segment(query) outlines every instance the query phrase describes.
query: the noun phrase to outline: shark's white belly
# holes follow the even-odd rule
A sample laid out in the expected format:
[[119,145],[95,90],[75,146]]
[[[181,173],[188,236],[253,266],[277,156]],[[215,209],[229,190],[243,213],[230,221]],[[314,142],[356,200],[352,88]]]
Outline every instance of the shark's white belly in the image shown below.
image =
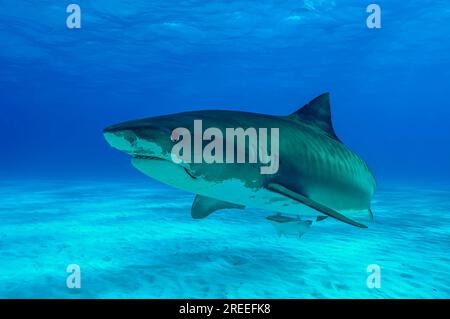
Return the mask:
[[299,215],[302,219],[305,218],[311,219],[322,214],[311,208],[287,197],[263,188],[257,189],[253,189],[246,186],[243,181],[236,179],[231,179],[220,182],[209,181],[200,177],[196,178],[189,176],[184,169],[184,168],[178,165],[174,170],[174,163],[168,161],[162,160],[133,159],[132,164],[139,170],[145,174],[164,183],[183,190],[204,196],[216,199],[246,206],[248,208],[257,208],[289,215]]

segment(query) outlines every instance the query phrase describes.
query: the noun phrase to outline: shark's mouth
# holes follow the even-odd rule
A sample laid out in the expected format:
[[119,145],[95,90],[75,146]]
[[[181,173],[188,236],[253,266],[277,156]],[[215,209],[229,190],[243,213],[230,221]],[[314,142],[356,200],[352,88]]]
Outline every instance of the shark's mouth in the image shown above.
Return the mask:
[[[134,159],[154,160],[166,161],[171,162],[171,161],[165,158],[156,156],[147,155],[135,154],[131,154]],[[197,179],[197,177],[192,174],[187,167],[182,166],[187,175],[193,179]],[[172,162],[175,166],[176,164]]]
[[161,157],[145,155],[136,154],[132,154],[132,157],[136,159],[140,159],[153,160],[166,160],[167,162],[167,159]]

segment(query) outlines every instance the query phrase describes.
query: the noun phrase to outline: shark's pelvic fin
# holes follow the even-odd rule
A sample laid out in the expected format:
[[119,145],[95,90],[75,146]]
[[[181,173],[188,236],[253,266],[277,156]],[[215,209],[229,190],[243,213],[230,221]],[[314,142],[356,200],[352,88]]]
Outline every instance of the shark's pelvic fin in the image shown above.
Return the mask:
[[222,209],[232,208],[237,209],[244,209],[245,206],[240,205],[211,198],[199,195],[196,195],[192,205],[191,212],[191,216],[195,219],[201,219],[206,217],[215,211]]
[[300,120],[306,123],[319,128],[323,131],[329,136],[339,141],[338,137],[336,135],[332,124],[331,115],[329,93],[324,93],[311,101],[305,105],[295,112],[288,116],[291,120]]
[[367,226],[351,219],[341,214],[336,211],[313,200],[301,194],[295,192],[279,184],[273,183],[269,183],[266,187],[267,189],[297,201],[324,214],[351,225],[363,228],[367,228]]

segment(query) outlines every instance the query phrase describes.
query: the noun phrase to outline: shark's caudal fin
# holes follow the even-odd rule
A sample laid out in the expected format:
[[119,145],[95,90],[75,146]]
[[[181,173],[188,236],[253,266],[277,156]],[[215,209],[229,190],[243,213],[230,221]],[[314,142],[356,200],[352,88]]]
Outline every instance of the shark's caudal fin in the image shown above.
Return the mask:
[[301,121],[316,127],[322,130],[328,135],[333,138],[339,141],[338,137],[336,135],[332,124],[330,106],[330,102],[329,93],[324,93],[311,101],[305,105],[295,112],[288,116],[289,119],[296,121]]
[[374,220],[373,212],[372,211],[370,207],[369,208],[368,210],[370,222],[373,222]]
[[195,219],[201,219],[206,217],[217,210],[230,208],[239,209],[244,209],[245,207],[241,205],[236,204],[218,200],[200,195],[196,195],[196,196],[192,205],[191,212],[191,216]]

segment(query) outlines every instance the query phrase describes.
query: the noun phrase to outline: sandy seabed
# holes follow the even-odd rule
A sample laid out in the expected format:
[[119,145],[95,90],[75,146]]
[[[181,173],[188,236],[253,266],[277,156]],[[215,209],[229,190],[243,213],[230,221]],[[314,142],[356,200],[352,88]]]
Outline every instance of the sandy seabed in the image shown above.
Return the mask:
[[[258,210],[222,210],[203,220],[192,220],[189,212],[194,195],[154,183],[122,183],[67,181],[17,181],[5,181],[0,184],[0,298],[450,298],[450,187],[437,185],[430,187],[390,185],[378,189],[373,205],[375,221],[368,229],[360,229],[329,219],[314,225],[302,238],[278,238],[273,228],[265,219],[269,212]],[[66,267],[70,264],[78,264],[81,270],[81,289],[69,289],[66,285]],[[366,267],[374,263],[381,267],[381,289],[368,289]]]

